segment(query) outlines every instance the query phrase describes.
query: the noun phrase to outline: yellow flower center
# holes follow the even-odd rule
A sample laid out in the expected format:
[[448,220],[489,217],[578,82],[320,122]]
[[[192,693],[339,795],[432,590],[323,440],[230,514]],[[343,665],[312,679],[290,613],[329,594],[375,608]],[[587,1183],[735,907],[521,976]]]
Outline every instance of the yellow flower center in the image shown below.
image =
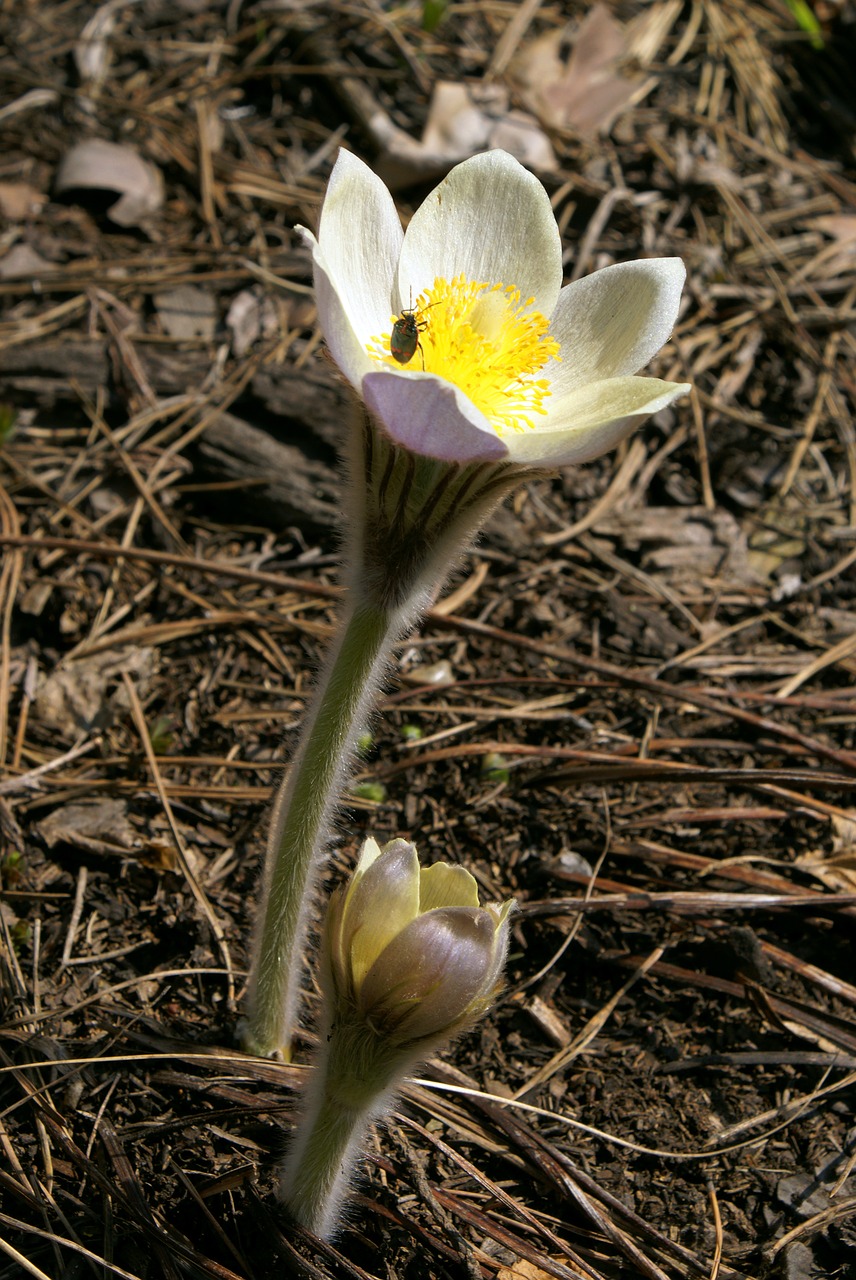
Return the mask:
[[455,384],[489,420],[499,435],[507,429],[521,431],[534,426],[533,416],[546,414],[545,400],[550,396],[550,380],[537,376],[550,359],[559,359],[559,345],[549,332],[549,321],[540,313],[530,309],[534,300],[521,301],[520,290],[503,284],[470,282],[461,274],[450,281],[437,277],[432,287],[419,295],[415,305],[392,318],[390,331],[369,341],[368,354],[383,364],[414,369],[434,373]]

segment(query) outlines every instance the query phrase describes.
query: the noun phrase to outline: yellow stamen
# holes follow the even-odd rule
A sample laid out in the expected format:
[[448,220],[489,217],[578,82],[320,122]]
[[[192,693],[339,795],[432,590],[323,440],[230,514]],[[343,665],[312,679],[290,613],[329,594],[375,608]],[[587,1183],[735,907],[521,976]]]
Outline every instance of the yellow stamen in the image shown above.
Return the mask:
[[[458,386],[485,415],[500,435],[507,429],[521,431],[534,426],[533,416],[546,414],[545,400],[550,396],[550,379],[537,377],[549,360],[559,360],[559,345],[549,332],[549,321],[540,313],[529,309],[535,299],[521,300],[519,289],[501,284],[470,282],[461,274],[450,281],[437,277],[432,287],[420,294],[413,309],[419,329],[419,346],[405,366],[411,370],[424,370],[438,375]],[[396,368],[404,367],[391,355],[392,327],[389,332],[372,339],[366,350],[377,361]],[[391,327],[400,318],[391,317]]]

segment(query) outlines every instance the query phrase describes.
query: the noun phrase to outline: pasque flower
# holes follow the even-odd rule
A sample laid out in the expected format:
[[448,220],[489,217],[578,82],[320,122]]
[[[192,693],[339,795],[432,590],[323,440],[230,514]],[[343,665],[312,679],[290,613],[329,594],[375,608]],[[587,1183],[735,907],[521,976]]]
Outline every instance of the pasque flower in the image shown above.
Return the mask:
[[[320,324],[332,356],[391,440],[416,454],[458,463],[507,461],[539,467],[585,462],[614,447],[635,425],[688,391],[688,385],[635,376],[669,338],[677,316],[685,269],[679,258],[647,259],[610,266],[562,288],[562,242],[544,186],[508,154],[498,150],[478,155],[456,166],[415,212],[405,233],[389,191],[371,170],[353,154],[341,151],[330,178],[317,237],[303,231],[312,251]],[[393,326],[411,311],[419,342],[405,364],[393,355]]]
[[386,1111],[397,1086],[414,1063],[482,1015],[499,989],[507,948],[511,902],[479,906],[476,880],[462,867],[441,863],[421,870],[413,843],[400,839],[381,847],[369,837],[348,886],[336,892],[329,903],[324,932],[322,967],[324,1021],[312,1083],[283,1172],[282,1195],[296,1220],[322,1235],[333,1228],[366,1127]]
[[348,1008],[390,1046],[409,1047],[438,1035],[446,1037],[483,1011],[492,998],[503,967],[507,942],[507,919],[514,902],[479,907],[476,881],[463,867],[442,863],[421,870],[413,843],[397,839],[381,849],[371,837],[365,843],[349,887],[332,898],[328,910],[326,938],[335,1005]]
[[[679,259],[645,260],[611,266],[563,288],[560,237],[547,194],[536,179],[504,152],[476,156],[453,169],[413,216],[405,233],[388,190],[364,163],[342,151],[332,173],[316,237],[309,232],[319,317],[329,350],[358,395],[355,424],[348,437],[349,466],[343,542],[347,582],[342,618],[284,786],[275,800],[250,976],[246,1046],[256,1052],[288,1055],[298,1002],[308,907],[328,828],[391,650],[425,609],[458,556],[495,506],[523,480],[564,464],[587,461],[611,448],[638,423],[688,390],[686,385],[635,376],[668,338],[677,315],[685,269]],[[379,1002],[376,1015],[388,1026],[393,1006]],[[409,1032],[418,1038],[426,1003]],[[474,930],[487,930],[483,914],[470,921]],[[417,923],[426,936],[443,922]]]

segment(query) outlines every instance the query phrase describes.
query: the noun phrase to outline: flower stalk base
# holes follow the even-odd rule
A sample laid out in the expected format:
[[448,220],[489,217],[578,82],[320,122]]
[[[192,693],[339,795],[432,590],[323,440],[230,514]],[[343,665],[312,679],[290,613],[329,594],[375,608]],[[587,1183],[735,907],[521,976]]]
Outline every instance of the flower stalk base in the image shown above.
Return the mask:
[[412,1064],[413,1054],[391,1053],[369,1030],[357,1023],[333,1026],[321,1057],[313,1066],[313,1075],[293,1142],[283,1165],[279,1195],[294,1220],[320,1237],[329,1237],[340,1223],[340,1208],[352,1183],[355,1165],[363,1149],[370,1126],[388,1110],[396,1087]]

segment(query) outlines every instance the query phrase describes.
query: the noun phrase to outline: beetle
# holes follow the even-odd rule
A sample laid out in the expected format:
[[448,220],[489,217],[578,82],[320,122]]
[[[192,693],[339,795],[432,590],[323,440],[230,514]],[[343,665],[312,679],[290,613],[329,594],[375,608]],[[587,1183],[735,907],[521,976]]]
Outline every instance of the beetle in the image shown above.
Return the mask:
[[[412,307],[412,289],[410,298],[411,306],[402,310],[398,318],[393,324],[390,340],[390,352],[397,363],[404,365],[410,361],[418,348],[422,359],[422,368],[425,369],[424,354],[418,334],[427,328],[427,321],[421,319],[423,311],[429,309],[424,307],[421,311]],[[433,302],[430,306],[437,305]]]

